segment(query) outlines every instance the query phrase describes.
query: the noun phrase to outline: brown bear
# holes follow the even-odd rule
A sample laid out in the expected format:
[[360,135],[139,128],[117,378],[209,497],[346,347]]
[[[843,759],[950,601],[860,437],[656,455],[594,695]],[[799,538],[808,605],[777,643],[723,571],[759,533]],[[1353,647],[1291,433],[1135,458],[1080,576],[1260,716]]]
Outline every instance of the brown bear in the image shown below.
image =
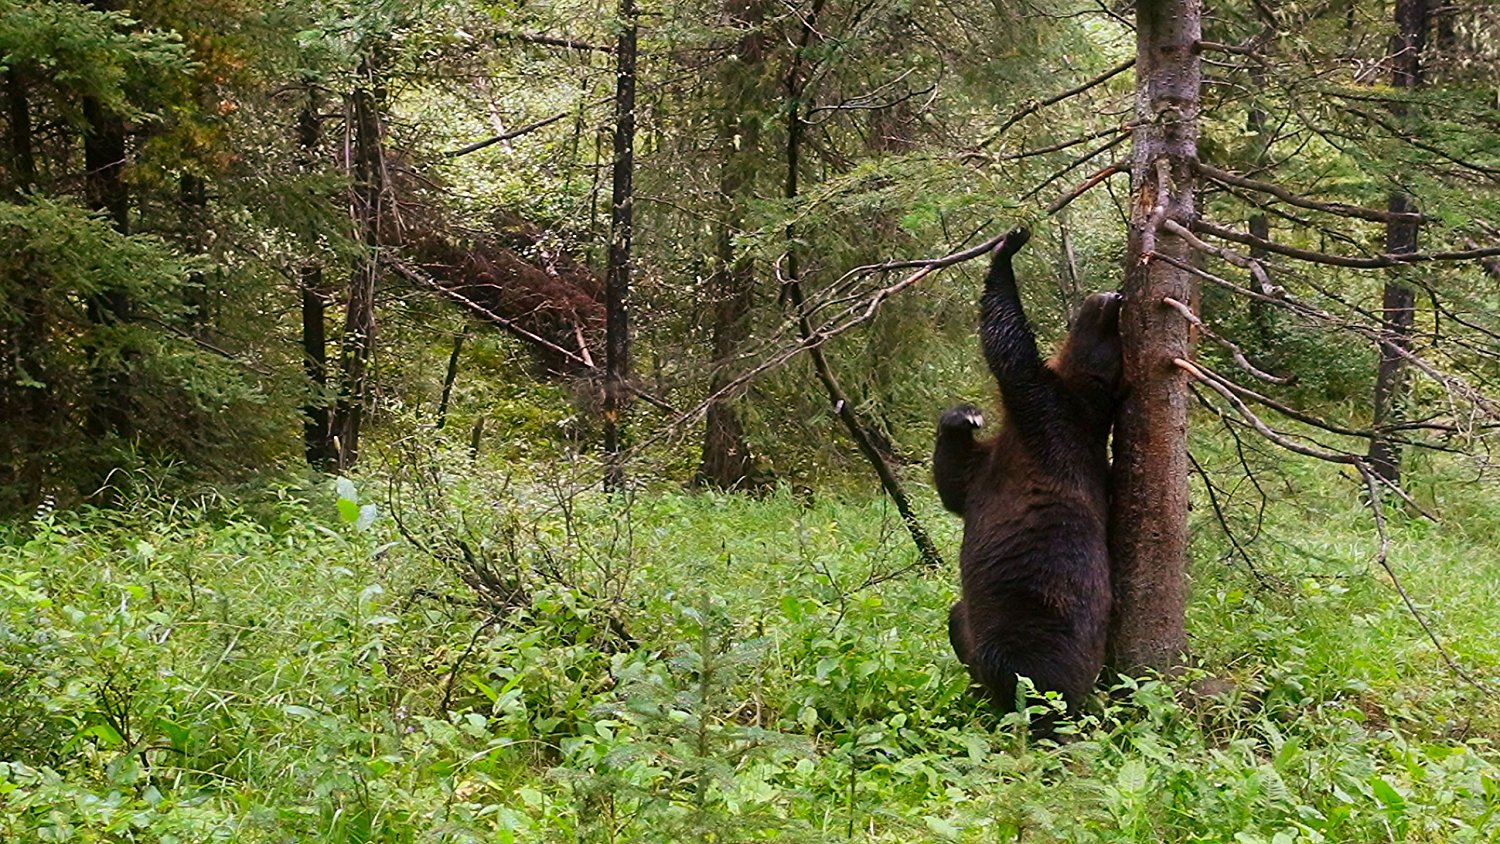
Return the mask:
[[[1119,331],[1120,293],[1096,293],[1085,299],[1057,355],[1043,363],[1018,294],[1011,258],[1031,236],[1026,228],[1016,228],[995,247],[980,304],[979,334],[984,355],[999,387],[1005,422],[993,440],[977,441],[973,432],[984,424],[980,411],[966,404],[946,411],[939,420],[934,459],[935,484],[945,507],[965,518],[960,560],[961,598],[950,610],[949,630],[952,646],[974,681],[1001,712],[1017,709],[1018,674],[1030,678],[1038,692],[1056,691],[1073,712],[1089,693],[1103,665],[1111,606],[1110,568],[1106,532],[1108,513],[1108,438],[1115,409],[1122,393],[1122,364]],[[1034,731],[1051,733],[1052,717],[1033,723]]]

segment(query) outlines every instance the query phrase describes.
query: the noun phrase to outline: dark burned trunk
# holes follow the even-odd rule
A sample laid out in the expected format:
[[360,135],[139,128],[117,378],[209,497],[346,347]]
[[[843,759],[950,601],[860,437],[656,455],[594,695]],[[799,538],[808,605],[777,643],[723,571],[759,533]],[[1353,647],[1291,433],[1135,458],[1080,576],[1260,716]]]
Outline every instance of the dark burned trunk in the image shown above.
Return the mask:
[[370,399],[370,365],[375,343],[375,321],[374,298],[378,268],[379,231],[383,191],[381,166],[380,119],[376,95],[367,87],[354,91],[351,104],[355,143],[355,209],[362,249],[355,261],[349,284],[342,341],[342,380],[332,428],[336,438],[338,468],[348,470],[358,460],[360,431]]
[[[1409,267],[1389,268],[1382,298],[1383,331],[1373,402],[1373,431],[1367,457],[1373,472],[1392,483],[1400,482],[1402,455],[1400,445],[1390,439],[1390,432],[1403,421],[1403,412],[1405,361],[1400,352],[1411,349],[1415,299],[1414,290],[1402,280],[1402,275],[1413,270]],[[1399,90],[1419,87],[1422,83],[1422,59],[1429,19],[1428,0],[1397,0],[1395,10],[1397,32],[1392,41],[1392,85]],[[1417,252],[1419,223],[1412,217],[1393,217],[1387,224],[1385,250],[1391,254]],[[1389,193],[1387,209],[1394,214],[1419,211],[1416,201],[1399,189]],[[1407,108],[1404,103],[1394,102],[1391,107],[1398,120],[1406,117]]]
[[[200,256],[207,253],[207,185],[203,178],[191,172],[184,172],[179,179],[179,210],[185,248],[191,255]],[[210,318],[209,309],[209,296],[204,272],[194,270],[188,274],[188,285],[184,295],[185,314],[184,319],[190,335],[198,339],[206,338]]]
[[[760,157],[759,122],[751,113],[758,99],[758,82],[764,55],[763,14],[759,0],[733,0],[730,16],[746,30],[736,46],[734,55],[722,60],[719,78],[723,100],[716,144],[720,156],[719,189],[720,208],[715,237],[715,266],[709,286],[713,297],[712,348],[714,368],[709,387],[711,395],[719,393],[731,379],[733,363],[750,336],[754,281],[753,269],[748,259],[735,255],[733,236],[740,228],[745,205]],[[702,454],[695,484],[735,490],[753,482],[754,462],[733,396],[725,396],[712,401],[707,410]]]
[[435,428],[440,431],[446,427],[447,415],[452,391],[457,376],[461,351],[468,331],[461,331],[454,336],[453,344],[444,380],[436,419]]
[[[891,499],[909,532],[925,565],[941,566],[942,558],[912,508],[899,479],[871,438],[833,372],[820,346],[825,338],[815,332],[808,316],[800,278],[799,253],[795,226],[788,222],[784,232],[787,252],[785,261],[786,273],[783,294],[796,316],[801,337],[811,359],[817,376],[828,394],[833,411],[845,426],[850,436],[875,470],[884,490]],[[802,115],[806,76],[803,64],[805,53],[815,33],[818,15],[823,6],[823,0],[814,0],[811,11],[803,20],[800,43],[786,78],[787,129],[785,198],[794,202],[799,194],[800,157],[803,133],[807,125]]]
[[[327,293],[321,263],[310,259],[299,270],[301,302],[303,367],[310,389],[310,397],[304,408],[304,449],[306,462],[315,470],[326,471],[335,466],[336,452],[333,441],[332,422],[327,394],[327,354],[326,321]],[[321,143],[322,129],[318,98],[311,93],[299,116],[297,131],[301,155],[300,165],[304,172],[311,171]]]
[[1196,46],[1200,38],[1200,0],[1141,0],[1137,4],[1136,118],[1142,123],[1133,133],[1132,202],[1121,330],[1128,395],[1116,417],[1110,538],[1115,597],[1109,663],[1115,670],[1132,675],[1144,669],[1170,670],[1187,648],[1184,621],[1188,507],[1187,396],[1185,377],[1172,362],[1188,353],[1188,322],[1162,302],[1167,297],[1192,302],[1192,275],[1159,258],[1166,255],[1189,266],[1193,257],[1185,241],[1157,229],[1165,218],[1187,225],[1195,214],[1194,182],[1201,75]]
[[330,410],[326,396],[327,376],[326,305],[322,268],[315,263],[302,266],[300,273],[303,361],[304,371],[311,389],[311,396],[304,410],[304,443],[305,457],[310,467],[325,472],[334,466],[336,454],[332,441]]
[[[19,278],[21,289],[17,313],[0,338],[0,418],[12,420],[9,440],[0,458],[0,506],[4,505],[5,486],[13,489],[23,506],[32,506],[40,496],[44,452],[57,424],[53,390],[46,367],[49,313],[43,292],[48,280],[33,274]],[[22,200],[33,188],[37,178],[31,118],[29,76],[13,66],[3,74],[9,133],[8,150],[13,182],[6,193]]]
[[[85,97],[82,104],[86,125],[84,132],[85,184],[89,206],[103,213],[118,233],[129,234],[129,194],[124,175],[127,137],[123,118],[107,110],[95,97]],[[133,434],[133,405],[128,377],[129,350],[121,350],[119,359],[108,360],[95,348],[90,350],[92,391],[85,427],[89,435],[98,438],[111,434],[128,440]],[[89,322],[100,328],[113,327],[129,320],[130,304],[126,291],[108,288],[90,295],[85,303]]]
[[611,231],[605,290],[606,331],[606,367],[604,390],[604,444],[607,465],[605,476],[605,489],[618,490],[624,485],[622,432],[629,403],[629,337],[627,303],[631,273],[633,202],[632,180],[635,124],[636,46],[637,26],[634,0],[620,0],[619,15],[621,29],[616,48],[616,70],[615,121],[613,145]]
[[5,88],[7,117],[9,124],[9,142],[10,160],[14,181],[11,192],[16,195],[30,194],[36,180],[37,172],[35,162],[30,100],[30,76],[17,67],[11,67],[4,72],[3,80]]

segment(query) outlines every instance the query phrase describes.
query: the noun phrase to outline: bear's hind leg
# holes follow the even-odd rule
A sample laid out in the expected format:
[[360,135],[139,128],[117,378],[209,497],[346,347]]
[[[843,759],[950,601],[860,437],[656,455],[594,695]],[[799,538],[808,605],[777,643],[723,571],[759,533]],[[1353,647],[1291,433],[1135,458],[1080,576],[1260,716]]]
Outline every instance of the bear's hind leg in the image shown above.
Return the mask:
[[972,652],[971,639],[967,624],[966,611],[962,600],[954,603],[950,610],[948,629],[951,645],[960,662],[967,667],[970,663],[970,656]]

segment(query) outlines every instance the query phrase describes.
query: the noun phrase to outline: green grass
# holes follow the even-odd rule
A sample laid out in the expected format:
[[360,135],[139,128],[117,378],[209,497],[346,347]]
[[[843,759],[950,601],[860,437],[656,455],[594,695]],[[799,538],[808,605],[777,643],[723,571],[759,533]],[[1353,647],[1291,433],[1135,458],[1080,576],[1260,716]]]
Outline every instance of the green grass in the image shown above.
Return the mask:
[[[294,842],[689,841],[1500,841],[1500,707],[1452,674],[1371,557],[1378,543],[1351,484],[1303,466],[1267,466],[1265,528],[1248,547],[1260,580],[1232,555],[1203,496],[1195,498],[1193,596],[1189,619],[1197,668],[1169,682],[1146,680],[1112,698],[1064,747],[1033,746],[1011,720],[998,721],[971,700],[945,637],[954,573],[918,569],[896,514],[866,493],[808,501],[783,491],[761,499],[655,490],[625,500],[519,484],[494,471],[469,474],[452,463],[439,498],[398,507],[408,532],[435,554],[425,554],[397,534],[382,478],[365,478],[355,498],[374,500],[380,512],[367,531],[340,516],[332,486],[286,484],[195,502],[147,497],[120,511],[56,514],[8,529],[0,562],[0,841]],[[1499,499],[1493,490],[1428,481],[1423,493],[1447,514],[1441,526],[1393,513],[1391,562],[1432,628],[1467,671],[1500,687]],[[493,614],[474,606],[451,566],[458,539],[527,589],[529,607]],[[959,527],[923,495],[924,515],[951,557]],[[1233,682],[1216,696],[1191,690],[1203,677]],[[1231,524],[1250,537],[1242,500]]]

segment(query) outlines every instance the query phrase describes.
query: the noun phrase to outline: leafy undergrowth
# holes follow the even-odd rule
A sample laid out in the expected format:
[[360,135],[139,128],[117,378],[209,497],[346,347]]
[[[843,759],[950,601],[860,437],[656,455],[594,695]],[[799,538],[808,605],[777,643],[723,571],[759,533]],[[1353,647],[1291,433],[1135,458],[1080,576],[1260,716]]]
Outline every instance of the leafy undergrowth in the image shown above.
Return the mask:
[[[668,491],[615,499],[440,472],[412,495],[387,496],[384,482],[266,489],[247,501],[140,501],[122,511],[47,514],[0,537],[0,841],[794,841],[1492,841],[1500,832],[1500,708],[1452,674],[1372,558],[1376,540],[1350,488],[1311,478],[1266,513],[1266,531],[1249,547],[1254,573],[1227,548],[1207,506],[1195,509],[1195,568],[1190,627],[1200,667],[1168,682],[1146,679],[1116,692],[1064,746],[1033,745],[1013,722],[994,719],[971,700],[945,637],[953,573],[915,569],[900,523],[881,501],[692,495]],[[1463,667],[1494,686],[1499,679],[1500,501],[1472,491],[1455,493],[1443,526],[1394,515],[1392,564],[1433,629]],[[492,574],[483,608],[456,572],[478,561]],[[931,511],[943,548],[956,549],[957,525]]]

